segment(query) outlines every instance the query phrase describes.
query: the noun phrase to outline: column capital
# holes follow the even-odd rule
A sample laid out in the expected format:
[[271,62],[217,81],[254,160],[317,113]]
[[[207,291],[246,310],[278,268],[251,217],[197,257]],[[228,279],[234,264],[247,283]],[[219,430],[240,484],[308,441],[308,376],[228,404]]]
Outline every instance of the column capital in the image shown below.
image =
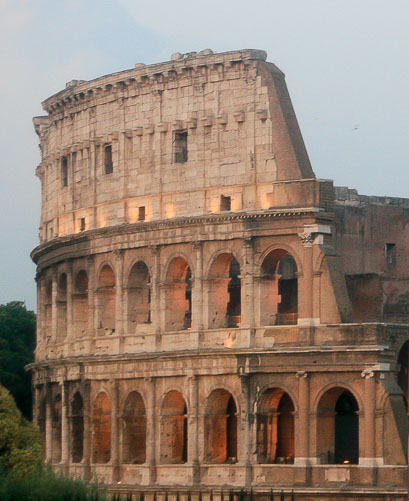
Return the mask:
[[374,378],[375,376],[375,372],[373,370],[369,369],[362,370],[361,377],[367,379]]
[[310,376],[309,375],[306,371],[297,371],[296,374],[296,378],[301,379],[299,378],[306,379]]
[[303,247],[312,247],[314,241],[314,237],[312,233],[307,231],[305,231],[301,233],[298,233],[298,237],[301,239]]
[[255,240],[254,237],[250,236],[252,237],[247,237],[243,239],[243,242],[244,248],[251,249],[254,247]]
[[160,252],[160,245],[150,245],[149,248],[151,252],[154,256],[158,256]]
[[203,245],[203,241],[195,241],[191,242],[193,246],[194,250],[198,251],[202,249]]
[[122,259],[124,254],[124,250],[122,249],[117,249],[113,251],[113,255],[114,254],[116,260],[120,260]]

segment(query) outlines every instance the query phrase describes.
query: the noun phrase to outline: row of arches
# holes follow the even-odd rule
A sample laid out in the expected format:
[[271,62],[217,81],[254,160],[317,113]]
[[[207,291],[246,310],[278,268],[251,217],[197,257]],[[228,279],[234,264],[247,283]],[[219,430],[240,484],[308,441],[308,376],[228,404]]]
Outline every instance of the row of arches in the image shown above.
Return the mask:
[[[321,397],[317,410],[317,456],[320,462],[330,464],[359,463],[359,435],[358,404],[351,392],[340,386],[329,390]],[[280,388],[269,388],[261,394],[256,403],[255,437],[257,462],[261,464],[290,464],[294,462],[295,448],[295,407],[289,394]],[[204,461],[210,464],[237,463],[240,445],[241,421],[236,400],[228,390],[220,388],[212,391],[208,397],[204,409]],[[189,461],[188,444],[190,439],[188,422],[189,412],[185,399],[179,391],[171,390],[163,397],[160,409],[160,434],[158,442],[161,464],[183,464]],[[147,441],[148,427],[154,425],[148,421],[144,400],[139,392],[133,391],[127,396],[120,414],[121,446],[121,462],[125,464],[144,464],[147,460]],[[112,427],[113,414],[111,401],[107,393],[103,391],[96,396],[92,406],[91,436],[92,446],[92,463],[108,464],[111,459]],[[72,464],[82,462],[84,455],[84,403],[80,393],[76,392],[70,402],[70,451]],[[61,395],[57,393],[52,404],[52,461],[57,464],[61,459]],[[45,429],[45,398],[41,404],[39,424],[44,437]]]
[[[260,290],[260,325],[297,324],[298,299],[297,268],[295,260],[286,250],[276,249],[268,254],[262,263],[259,276]],[[211,266],[206,280],[208,312],[208,328],[238,327],[241,322],[241,272],[238,260],[230,253],[222,253],[215,258]],[[165,330],[174,331],[190,329],[192,324],[192,295],[194,278],[191,267],[184,257],[179,256],[172,259],[168,265],[163,285],[165,308]],[[126,320],[128,333],[135,333],[138,325],[150,323],[154,313],[151,307],[152,285],[151,273],[145,262],[139,260],[131,268],[126,281]],[[95,303],[97,315],[96,328],[108,331],[115,331],[116,315],[116,280],[113,267],[109,264],[104,264],[100,269],[97,276],[95,294]],[[44,304],[46,324],[51,326],[53,301],[55,301],[57,324],[57,340],[63,340],[67,332],[67,274],[63,271],[58,277],[54,299],[51,279],[46,282]],[[89,319],[88,311],[89,307],[88,295],[89,281],[87,271],[82,269],[73,276],[72,299],[72,322],[74,333],[78,335],[87,331]]]

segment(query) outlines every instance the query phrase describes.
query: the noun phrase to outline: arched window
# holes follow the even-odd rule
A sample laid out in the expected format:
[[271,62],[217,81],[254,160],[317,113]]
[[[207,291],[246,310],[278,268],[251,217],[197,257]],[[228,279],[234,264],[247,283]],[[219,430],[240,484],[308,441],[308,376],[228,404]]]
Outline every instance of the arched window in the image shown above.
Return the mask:
[[404,396],[406,408],[408,411],[408,396],[409,386],[408,382],[409,374],[409,341],[406,341],[402,347],[398,355],[398,370],[397,381],[399,386],[402,390]]
[[132,392],[127,398],[124,405],[123,416],[123,463],[134,464],[143,464],[146,460],[146,418],[145,407],[141,395],[137,392]]
[[209,275],[209,298],[208,302],[209,320],[209,328],[238,327],[241,322],[241,292],[240,269],[239,263],[232,254],[222,253],[214,261],[211,267]]
[[61,460],[61,442],[62,432],[61,428],[62,418],[62,401],[61,394],[58,394],[54,399],[52,409],[52,463],[59,463]]
[[356,400],[352,393],[340,387],[328,390],[321,398],[318,406],[317,425],[317,436],[318,456],[321,464],[358,464],[359,460],[359,426],[358,405]]
[[268,389],[262,395],[258,403],[257,418],[257,451],[259,463],[294,463],[294,406],[292,401],[288,394],[280,389]]
[[174,331],[188,329],[191,327],[192,300],[192,285],[191,287],[192,276],[190,268],[186,260],[181,257],[175,257],[170,264],[167,273],[165,288],[166,305],[165,328],[168,331]]
[[83,447],[84,425],[84,417],[83,400],[79,392],[76,392],[72,400],[71,405],[71,459],[73,463],[80,463],[83,458]]
[[57,341],[62,341],[65,339],[67,332],[67,277],[65,273],[62,273],[59,278],[58,282],[57,293]]
[[185,400],[180,392],[173,390],[168,393],[163,400],[161,412],[161,433],[160,437],[161,453],[161,463],[165,464],[187,463],[187,445],[188,441],[187,422],[187,408]]
[[261,269],[260,288],[260,321],[261,325],[276,325],[297,324],[298,302],[298,294],[297,267],[294,258],[286,251],[281,249],[277,249],[270,252],[263,261]]
[[217,389],[212,392],[208,398],[205,417],[206,462],[215,464],[228,463],[233,463],[237,462],[237,436],[238,424],[237,409],[235,401],[231,393],[223,389]]
[[111,403],[109,397],[105,392],[100,392],[95,401],[93,409],[93,463],[108,463],[111,455]]
[[129,276],[128,283],[128,333],[134,333],[137,326],[141,324],[146,324],[151,322],[151,314],[150,310],[151,296],[150,278],[149,271],[145,263],[139,261],[133,265]]
[[116,296],[115,285],[115,276],[112,268],[108,265],[104,265],[101,270],[98,279],[97,293],[98,317],[98,328],[101,334],[105,331],[109,331],[109,333],[115,331]]
[[75,276],[73,300],[73,330],[75,337],[81,337],[86,334],[88,327],[88,277],[85,270],[80,270]]

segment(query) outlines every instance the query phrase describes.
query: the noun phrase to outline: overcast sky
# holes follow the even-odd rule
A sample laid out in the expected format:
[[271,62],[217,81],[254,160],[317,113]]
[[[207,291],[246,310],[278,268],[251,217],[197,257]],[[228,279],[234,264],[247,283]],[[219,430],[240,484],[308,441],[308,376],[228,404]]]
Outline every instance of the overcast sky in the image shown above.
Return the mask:
[[358,189],[359,193],[409,197],[408,148],[409,114],[409,61],[409,0],[208,0],[200,2],[191,0],[0,0],[1,85],[0,100],[2,115],[0,123],[1,152],[0,213],[1,244],[0,251],[0,303],[25,299],[29,308],[35,308],[35,268],[28,255],[38,243],[38,229],[40,214],[40,183],[33,172],[40,161],[37,137],[32,126],[32,116],[43,114],[40,102],[62,89],[67,81],[74,79],[89,79],[133,66],[137,62],[152,63],[169,60],[172,52],[190,52],[210,48],[218,52],[235,49],[254,48],[266,50],[270,60],[283,70],[314,170],[318,177],[333,179],[336,184]]

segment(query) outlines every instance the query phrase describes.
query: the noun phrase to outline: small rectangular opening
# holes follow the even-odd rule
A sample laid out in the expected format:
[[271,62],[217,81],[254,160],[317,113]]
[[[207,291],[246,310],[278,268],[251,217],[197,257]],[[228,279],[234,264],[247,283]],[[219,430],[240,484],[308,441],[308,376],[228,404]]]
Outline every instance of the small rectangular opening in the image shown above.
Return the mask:
[[112,145],[105,145],[104,148],[104,158],[105,170],[105,174],[109,174],[113,172],[112,150]]
[[387,265],[391,265],[395,264],[396,254],[396,244],[394,243],[386,243],[384,248],[384,252],[386,260]]
[[65,156],[61,158],[61,169],[62,185],[63,187],[67,187],[68,185],[68,160],[66,156]]
[[225,196],[221,195],[220,204],[220,210],[223,211],[230,211],[231,209],[231,197],[229,196]]
[[140,221],[144,221],[145,219],[145,206],[140,206],[138,212],[138,220]]
[[175,132],[174,139],[174,163],[183,163],[187,162],[188,157],[187,144],[187,131],[181,131]]
[[83,218],[80,218],[80,231],[85,231],[86,227],[85,217],[81,217]]

